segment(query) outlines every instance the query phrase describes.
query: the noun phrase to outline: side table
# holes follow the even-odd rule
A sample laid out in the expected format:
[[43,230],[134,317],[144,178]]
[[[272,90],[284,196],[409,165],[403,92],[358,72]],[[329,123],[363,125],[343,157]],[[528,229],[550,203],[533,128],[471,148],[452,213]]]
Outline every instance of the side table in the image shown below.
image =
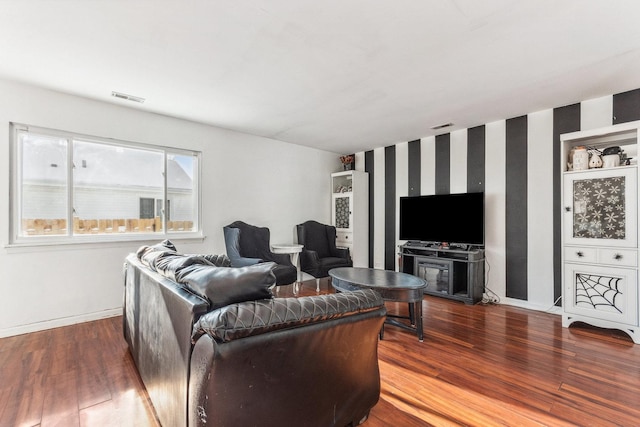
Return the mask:
[[292,264],[296,267],[297,271],[297,279],[294,285],[294,293],[297,293],[299,284],[301,281],[301,273],[299,261],[299,254],[301,253],[304,246],[300,244],[289,244],[287,243],[283,244],[279,243],[277,244],[271,244],[271,249],[273,253],[280,254],[289,254],[291,259]]

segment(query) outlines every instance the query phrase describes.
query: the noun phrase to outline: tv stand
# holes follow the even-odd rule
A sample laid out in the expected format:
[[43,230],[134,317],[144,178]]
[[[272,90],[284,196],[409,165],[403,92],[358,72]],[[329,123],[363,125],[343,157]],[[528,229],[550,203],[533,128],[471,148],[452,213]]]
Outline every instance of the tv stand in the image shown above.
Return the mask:
[[405,244],[399,246],[401,259],[401,271],[425,279],[428,283],[423,293],[461,301],[467,304],[474,304],[482,300],[484,289],[484,249],[465,245],[463,250],[460,246],[453,244],[446,247],[436,243],[410,241]]

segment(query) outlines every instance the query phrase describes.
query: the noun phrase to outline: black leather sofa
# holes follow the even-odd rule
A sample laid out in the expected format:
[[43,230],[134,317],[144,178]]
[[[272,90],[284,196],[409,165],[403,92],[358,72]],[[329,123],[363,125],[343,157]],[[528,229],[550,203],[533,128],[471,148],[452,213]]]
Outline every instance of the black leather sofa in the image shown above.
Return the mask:
[[124,283],[123,332],[132,356],[163,427],[206,426],[351,426],[362,422],[379,399],[380,385],[377,350],[379,331],[387,314],[381,296],[371,290],[296,298],[273,298],[271,290],[275,285],[272,262],[240,268],[218,267],[229,262],[222,257],[214,258],[195,255],[180,255],[169,241],[157,245],[144,246],[125,260]]

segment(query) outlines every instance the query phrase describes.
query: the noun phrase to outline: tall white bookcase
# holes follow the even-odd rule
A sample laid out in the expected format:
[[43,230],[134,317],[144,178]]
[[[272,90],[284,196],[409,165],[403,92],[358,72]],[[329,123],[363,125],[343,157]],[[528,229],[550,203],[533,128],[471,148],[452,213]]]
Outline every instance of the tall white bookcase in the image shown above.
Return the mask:
[[[632,122],[594,130],[569,133],[561,136],[561,157],[566,160],[562,167],[562,274],[563,326],[567,327],[578,321],[600,327],[618,329],[626,332],[636,343],[640,343],[640,321],[639,317],[640,297],[638,290],[638,213],[639,209],[637,156],[640,122]],[[578,170],[572,169],[572,150],[577,149],[584,153],[583,147],[592,152],[618,146],[632,160],[615,167],[601,167]]]
[[336,246],[349,248],[354,267],[368,267],[368,256],[369,252],[368,245],[369,228],[368,223],[369,215],[368,211],[369,197],[369,188],[368,173],[354,170],[331,174],[331,184],[332,194],[331,199],[332,225],[336,227],[337,235]]

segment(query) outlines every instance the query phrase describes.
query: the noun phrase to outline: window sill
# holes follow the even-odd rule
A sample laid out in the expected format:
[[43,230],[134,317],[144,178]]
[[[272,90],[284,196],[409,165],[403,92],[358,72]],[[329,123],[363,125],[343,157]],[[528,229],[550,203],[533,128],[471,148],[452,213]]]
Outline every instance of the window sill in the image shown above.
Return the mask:
[[64,250],[89,249],[121,247],[131,247],[132,242],[139,246],[146,244],[154,244],[166,239],[176,242],[187,243],[202,243],[206,238],[202,232],[190,232],[188,233],[148,234],[122,235],[98,235],[73,237],[73,238],[66,237],[34,238],[33,240],[26,238],[16,242],[9,243],[4,246],[9,253],[15,253],[37,251]]

